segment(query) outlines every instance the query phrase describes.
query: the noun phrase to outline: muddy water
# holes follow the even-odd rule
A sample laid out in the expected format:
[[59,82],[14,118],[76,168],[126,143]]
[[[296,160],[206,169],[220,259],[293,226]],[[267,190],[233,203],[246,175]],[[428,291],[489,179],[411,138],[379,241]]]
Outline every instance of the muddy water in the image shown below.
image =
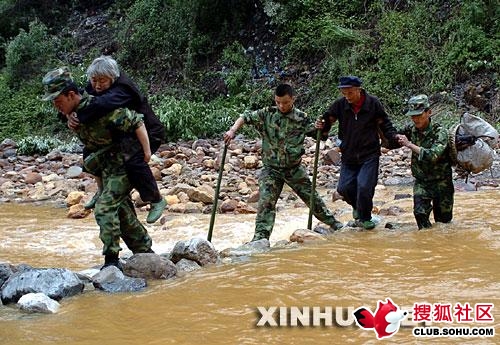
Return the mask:
[[[376,204],[382,208],[398,206],[406,212],[397,217],[385,216],[382,221],[396,224],[395,229],[378,228],[368,232],[343,230],[324,242],[305,245],[295,249],[275,250],[238,263],[215,266],[170,281],[149,281],[149,287],[141,293],[111,295],[96,291],[62,300],[59,313],[52,315],[32,315],[23,313],[10,306],[0,308],[0,344],[9,344],[221,344],[378,344],[373,330],[362,330],[355,325],[339,327],[334,318],[347,318],[347,308],[368,307],[374,312],[377,301],[389,297],[403,309],[410,310],[414,303],[464,304],[493,303],[493,323],[470,323],[466,326],[490,326],[500,330],[500,227],[499,214],[500,190],[456,193],[455,217],[452,224],[438,225],[429,230],[417,231],[411,213],[411,198],[382,204],[382,200],[393,200],[394,194],[412,192],[404,189],[377,190]],[[0,262],[27,263],[36,267],[66,267],[74,271],[101,264],[99,233],[93,219],[71,220],[65,218],[65,210],[47,206],[0,204]],[[256,327],[261,314],[256,311],[258,307],[324,307],[340,308],[334,316],[333,326],[275,327]],[[153,250],[160,253],[169,251],[177,241],[206,236],[209,220],[209,215],[168,215],[166,224],[147,226],[154,240]],[[249,240],[253,232],[254,215],[218,215],[212,241],[217,249],[237,246]],[[406,344],[500,344],[500,335],[490,338],[433,338],[417,339],[412,333],[413,326],[404,326],[385,343]],[[307,210],[298,204],[297,208],[284,208],[279,211],[271,243],[287,238],[294,230],[307,225]],[[345,203],[339,201],[328,205],[337,210],[340,220],[349,221],[350,210]],[[455,322],[451,324],[434,323],[434,326],[462,326]],[[145,211],[138,216],[145,218]],[[131,254],[125,249],[123,255]]]

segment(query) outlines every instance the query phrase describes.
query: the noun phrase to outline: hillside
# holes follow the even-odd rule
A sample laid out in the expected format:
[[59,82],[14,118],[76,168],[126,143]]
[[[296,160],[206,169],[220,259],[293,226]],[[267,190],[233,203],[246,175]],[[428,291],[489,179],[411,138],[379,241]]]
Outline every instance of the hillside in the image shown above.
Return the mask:
[[[250,73],[254,83],[265,82],[272,84],[278,80],[290,82],[305,94],[315,78],[322,73],[324,57],[315,57],[307,56],[307,60],[299,61],[289,61],[285,59],[287,47],[282,44],[276,27],[271,24],[272,20],[264,11],[263,7],[256,5],[252,12],[248,13],[248,20],[242,25],[243,29],[238,32],[237,37],[227,37],[228,42],[234,40],[238,42],[252,62]],[[113,21],[119,21],[123,19],[119,14],[111,12],[108,4],[97,6],[91,11],[74,11],[68,22],[68,27],[74,28],[71,33],[75,40],[79,49],[70,53],[62,59],[72,64],[78,64],[84,62],[92,52],[98,51],[103,54],[116,55],[120,49],[120,45],[116,37],[116,30],[109,24]],[[453,85],[447,85],[442,91],[449,92],[459,108],[465,111],[482,112],[493,115],[493,121],[500,113],[500,101],[497,82],[497,70],[479,70],[473,74],[464,73]],[[165,75],[160,73],[151,76],[148,92],[159,93],[172,87],[182,76],[182,68],[174,68]],[[222,78],[211,78],[207,76],[201,80],[198,86],[205,89],[209,100],[228,93],[227,81]],[[225,67],[217,57],[223,53],[222,46],[218,51],[214,51],[213,56],[200,60],[196,67],[200,73],[208,75],[212,72],[220,72]],[[363,30],[374,30],[368,27]]]
[[[476,113],[498,126],[500,115],[500,97],[498,91],[498,74],[500,63],[499,10],[494,1],[483,0],[459,1],[328,1],[284,3],[270,0],[216,1],[162,1],[158,0],[54,1],[50,6],[29,0],[22,1],[2,0],[0,4],[2,19],[2,40],[6,42],[4,65],[0,78],[0,119],[7,125],[0,132],[0,138],[10,136],[16,139],[35,134],[64,137],[64,126],[53,123],[51,107],[36,100],[41,91],[38,81],[48,69],[58,65],[68,65],[77,79],[83,86],[86,66],[100,54],[111,54],[149,95],[157,113],[166,125],[172,140],[216,136],[245,108],[255,109],[270,104],[272,88],[279,82],[290,82],[298,91],[298,107],[318,116],[337,95],[336,86],[339,75],[355,74],[363,78],[365,89],[381,98],[396,123],[407,120],[402,115],[406,99],[417,93],[428,93],[446,123],[458,122],[458,115],[465,111]],[[200,111],[206,118],[203,124],[198,121]]]

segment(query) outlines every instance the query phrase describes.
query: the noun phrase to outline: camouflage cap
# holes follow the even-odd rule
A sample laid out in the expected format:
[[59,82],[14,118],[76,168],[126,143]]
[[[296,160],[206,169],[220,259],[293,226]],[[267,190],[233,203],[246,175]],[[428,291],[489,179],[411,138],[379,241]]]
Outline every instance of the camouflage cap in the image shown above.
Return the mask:
[[42,81],[44,87],[45,93],[42,99],[45,101],[54,100],[69,84],[73,82],[70,71],[67,67],[61,67],[48,72],[44,77]]
[[406,115],[410,116],[414,116],[422,114],[425,110],[426,109],[430,108],[430,104],[427,95],[423,94],[421,94],[410,98],[408,102],[408,110],[406,114]]

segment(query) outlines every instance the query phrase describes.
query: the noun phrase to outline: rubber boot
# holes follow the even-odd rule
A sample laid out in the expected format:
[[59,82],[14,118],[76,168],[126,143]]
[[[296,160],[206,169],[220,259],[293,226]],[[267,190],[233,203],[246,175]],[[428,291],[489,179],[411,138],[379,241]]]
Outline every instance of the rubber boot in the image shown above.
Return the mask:
[[101,270],[109,266],[114,266],[118,268],[119,270],[123,272],[123,268],[120,262],[118,254],[109,254],[105,255],[105,262],[103,266],[102,265]]

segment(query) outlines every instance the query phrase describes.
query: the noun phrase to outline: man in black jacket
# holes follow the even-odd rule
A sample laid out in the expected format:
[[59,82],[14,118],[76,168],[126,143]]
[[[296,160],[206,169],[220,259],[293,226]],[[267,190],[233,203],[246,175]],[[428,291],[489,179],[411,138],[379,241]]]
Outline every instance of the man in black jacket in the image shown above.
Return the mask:
[[327,137],[333,123],[338,120],[338,137],[341,142],[340,146],[341,154],[341,169],[337,189],[347,203],[353,207],[353,216],[357,225],[367,229],[373,229],[376,224],[372,221],[371,213],[373,206],[373,197],[378,179],[380,148],[381,150],[381,139],[379,135],[383,135],[394,147],[398,147],[396,136],[397,133],[391,122],[380,101],[361,88],[362,80],[355,76],[345,76],[340,78],[339,88],[342,96],[333,103],[323,115],[324,125],[322,130],[323,138]]

